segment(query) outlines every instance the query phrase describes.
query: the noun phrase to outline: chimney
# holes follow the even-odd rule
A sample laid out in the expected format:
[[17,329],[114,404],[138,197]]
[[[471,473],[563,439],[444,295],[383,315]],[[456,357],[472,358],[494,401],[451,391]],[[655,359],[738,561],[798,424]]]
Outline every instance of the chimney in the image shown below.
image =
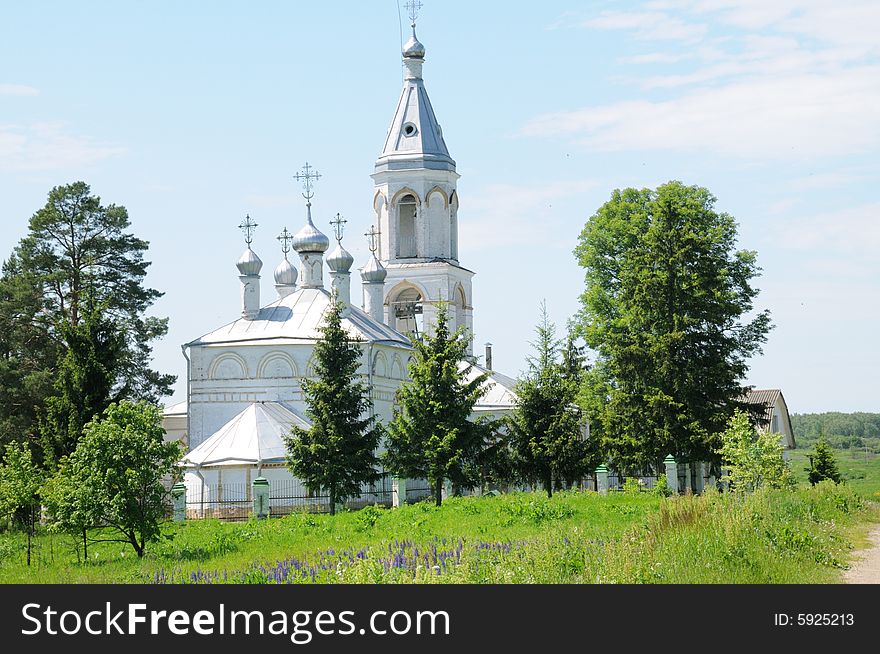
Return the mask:
[[485,345],[485,366],[487,370],[493,370],[492,351],[492,345],[489,341]]

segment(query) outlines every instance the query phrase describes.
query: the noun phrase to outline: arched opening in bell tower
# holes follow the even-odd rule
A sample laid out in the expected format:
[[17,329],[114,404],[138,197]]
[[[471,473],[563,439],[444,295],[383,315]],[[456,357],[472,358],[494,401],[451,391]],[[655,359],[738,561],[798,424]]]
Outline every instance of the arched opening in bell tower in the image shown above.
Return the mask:
[[416,230],[415,226],[417,210],[416,198],[413,195],[409,194],[402,197],[398,203],[397,208],[398,219],[397,242],[397,258],[413,258],[417,256]]
[[423,310],[423,298],[417,289],[409,287],[402,290],[390,303],[390,312],[393,322],[392,326],[398,331],[414,338],[418,338],[424,333]]

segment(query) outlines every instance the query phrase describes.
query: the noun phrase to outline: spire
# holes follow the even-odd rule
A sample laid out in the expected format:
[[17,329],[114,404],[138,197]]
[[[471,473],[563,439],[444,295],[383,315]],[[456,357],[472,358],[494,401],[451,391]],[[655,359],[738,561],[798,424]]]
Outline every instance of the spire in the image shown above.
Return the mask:
[[424,168],[455,171],[455,163],[448,151],[422,79],[422,67],[425,55],[425,48],[415,35],[417,11],[422,7],[421,2],[408,2],[406,6],[411,20],[412,35],[403,48],[403,61],[406,71],[402,92],[381,154],[375,165],[376,171]]

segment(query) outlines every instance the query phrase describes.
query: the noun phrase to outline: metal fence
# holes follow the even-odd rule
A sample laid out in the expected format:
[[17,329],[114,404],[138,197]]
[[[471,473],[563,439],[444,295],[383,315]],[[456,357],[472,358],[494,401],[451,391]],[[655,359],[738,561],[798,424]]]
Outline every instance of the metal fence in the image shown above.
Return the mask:
[[[186,515],[188,519],[215,518],[228,521],[247,520],[253,512],[253,497],[251,485],[242,483],[216,483],[202,486],[194,493],[187,492],[186,503]],[[317,493],[310,492],[300,479],[279,480],[271,481],[269,485],[269,516],[277,517],[296,512],[315,513],[330,513],[330,496],[323,490]],[[393,506],[393,481],[390,475],[384,473],[377,481],[362,486],[358,495],[344,502],[347,509],[359,509],[369,505]],[[426,482],[415,481],[413,487],[407,487],[406,502],[414,502],[431,495]]]

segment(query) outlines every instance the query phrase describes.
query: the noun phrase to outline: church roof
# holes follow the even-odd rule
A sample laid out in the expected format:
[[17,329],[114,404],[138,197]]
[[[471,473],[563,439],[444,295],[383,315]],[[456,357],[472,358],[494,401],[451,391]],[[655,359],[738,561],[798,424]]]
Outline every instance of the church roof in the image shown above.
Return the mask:
[[[484,372],[490,373],[486,383],[486,391],[474,407],[475,412],[482,412],[512,409],[516,402],[517,398],[515,391],[516,380],[493,370],[489,370],[474,363],[467,377],[468,382]],[[461,362],[459,367],[463,368],[470,365],[466,362]]]
[[259,402],[251,404],[243,411],[234,417],[210,437],[186,455],[181,464],[185,467],[245,465],[284,462],[287,452],[283,437],[289,434],[293,425],[310,428],[310,423],[290,406],[279,402]]
[[[301,288],[296,291],[260,309],[255,319],[249,320],[242,318],[217,329],[187,344],[191,346],[237,343],[243,344],[264,342],[270,340],[277,342],[317,342],[321,337],[319,329],[330,306],[331,294],[323,288]],[[359,308],[351,305],[342,319],[342,326],[352,338],[367,342],[378,342],[410,347],[410,339],[395,330],[373,319]]]
[[[420,73],[410,73],[406,77],[394,116],[391,123],[383,150],[376,163],[376,171],[425,168],[430,169],[455,171],[455,162],[450,156]],[[417,70],[421,69],[420,56]],[[404,61],[408,59],[405,52]]]

